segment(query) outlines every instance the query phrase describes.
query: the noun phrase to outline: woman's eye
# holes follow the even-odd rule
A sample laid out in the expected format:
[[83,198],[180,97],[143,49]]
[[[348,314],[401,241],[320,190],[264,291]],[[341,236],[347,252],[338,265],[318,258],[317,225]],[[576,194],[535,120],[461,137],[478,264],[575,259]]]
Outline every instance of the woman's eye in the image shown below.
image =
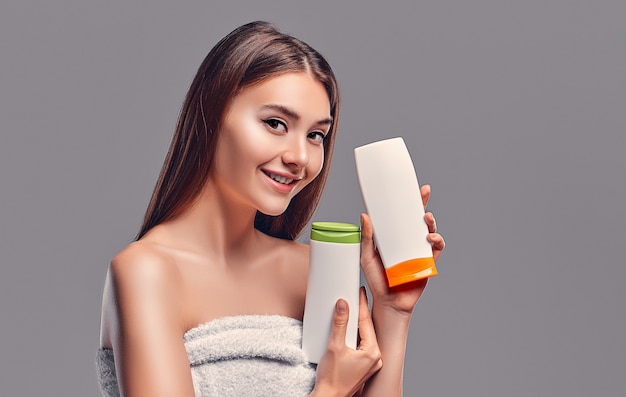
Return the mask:
[[262,121],[271,128],[271,129],[279,131],[287,131],[287,129],[286,124],[281,121],[277,119],[267,119]]
[[325,138],[325,136],[322,132],[318,131],[314,131],[309,133],[309,139],[313,140],[315,143],[322,144]]

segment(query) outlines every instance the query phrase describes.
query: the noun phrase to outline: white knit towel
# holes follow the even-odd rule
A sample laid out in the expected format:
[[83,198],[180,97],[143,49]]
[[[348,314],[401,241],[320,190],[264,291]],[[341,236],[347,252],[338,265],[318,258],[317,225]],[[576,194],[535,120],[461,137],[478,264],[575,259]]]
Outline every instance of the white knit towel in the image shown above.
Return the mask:
[[[184,336],[184,344],[189,358],[195,394],[202,397],[209,396],[286,396],[307,396],[314,386],[315,374],[315,367],[308,362],[301,348],[302,323],[298,320],[280,315],[245,315],[217,319],[190,329]],[[102,392],[105,397],[119,397],[119,392],[115,371],[113,352],[109,349],[99,349],[97,357],[97,370]]]

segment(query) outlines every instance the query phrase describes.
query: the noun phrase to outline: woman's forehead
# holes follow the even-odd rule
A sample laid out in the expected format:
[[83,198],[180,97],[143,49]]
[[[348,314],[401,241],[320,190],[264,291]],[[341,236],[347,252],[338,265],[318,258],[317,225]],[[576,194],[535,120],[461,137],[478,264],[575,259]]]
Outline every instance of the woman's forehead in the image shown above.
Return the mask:
[[300,116],[320,120],[330,118],[330,103],[325,86],[319,81],[306,72],[289,72],[265,79],[260,82],[242,89],[233,99],[233,105],[242,105],[262,107],[281,107],[291,109]]

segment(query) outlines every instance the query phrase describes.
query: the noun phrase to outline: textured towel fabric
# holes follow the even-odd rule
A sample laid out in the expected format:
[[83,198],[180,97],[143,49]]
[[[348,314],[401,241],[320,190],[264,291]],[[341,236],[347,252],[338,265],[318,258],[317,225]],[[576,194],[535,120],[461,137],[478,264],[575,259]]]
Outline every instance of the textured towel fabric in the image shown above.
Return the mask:
[[[184,336],[184,343],[189,359],[196,396],[307,396],[314,386],[315,374],[315,367],[308,362],[301,348],[302,322],[292,318],[276,315],[246,315],[221,318],[208,322],[190,330]],[[111,349],[98,349],[96,367],[102,394],[106,397],[119,397],[119,391],[115,370],[114,357]]]

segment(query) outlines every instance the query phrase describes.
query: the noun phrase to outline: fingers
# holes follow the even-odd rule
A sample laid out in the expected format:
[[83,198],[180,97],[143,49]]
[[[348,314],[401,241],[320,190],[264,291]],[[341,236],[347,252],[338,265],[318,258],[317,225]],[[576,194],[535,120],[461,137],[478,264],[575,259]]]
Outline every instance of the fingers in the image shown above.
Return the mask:
[[424,219],[428,227],[429,234],[430,233],[436,233],[437,229],[436,221],[432,212],[427,212],[424,217]]
[[317,367],[315,386],[312,395],[331,395],[353,396],[372,375],[382,367],[382,356],[376,338],[372,320],[370,315],[364,288],[360,290],[359,315],[359,331],[363,341],[357,350],[348,347],[345,342],[345,338],[349,314],[347,301],[340,299],[336,302],[327,350],[322,357]]
[[440,233],[430,233],[427,235],[427,239],[432,245],[433,249],[442,250],[445,248],[445,241]]
[[346,345],[345,341],[349,316],[349,309],[347,301],[340,299],[336,302],[328,344],[329,348],[332,346],[340,348]]
[[358,328],[359,329],[360,343],[357,349],[363,353],[368,357],[372,364],[372,370],[377,371],[382,367],[382,358],[375,331],[368,304],[366,291],[364,287],[360,287],[359,319]]
[[432,245],[433,252],[433,256],[436,261],[441,253],[445,247],[445,242],[443,238],[437,231],[437,226],[436,221],[432,213],[426,213],[424,218],[428,228],[429,234],[427,235],[427,239]]
[[373,234],[373,229],[371,221],[368,215],[362,212],[360,219],[361,223],[361,245],[362,251],[368,254],[373,253],[375,249],[374,245]]
[[442,236],[438,233],[429,233],[427,236],[427,240],[432,244],[433,256],[434,260],[437,261],[441,253],[445,247],[445,241]]
[[[361,287],[359,293],[359,312],[358,329],[360,340],[358,350],[365,350],[378,349],[375,331],[368,304],[367,295],[364,287]],[[345,342],[349,313],[348,303],[344,299],[339,299],[336,303],[329,340],[329,347],[341,348],[345,347]]]
[[358,349],[360,351],[368,357],[371,364],[371,370],[378,371],[383,365],[382,356],[374,328],[374,324],[367,301],[367,294],[365,291],[365,287],[361,287],[359,294],[359,335],[361,338]]
[[371,221],[367,214],[361,214],[361,265],[363,272],[368,284],[373,291],[385,290],[387,285],[387,280],[383,265],[375,246],[373,234],[373,229]]
[[424,208],[426,208],[431,194],[431,186],[427,184],[424,185],[420,187],[420,191]]
[[360,339],[359,349],[364,350],[370,347],[372,343],[376,341],[376,337],[374,328],[371,316],[369,309],[366,292],[364,287],[361,287],[359,293],[360,293],[359,316],[358,326]]

